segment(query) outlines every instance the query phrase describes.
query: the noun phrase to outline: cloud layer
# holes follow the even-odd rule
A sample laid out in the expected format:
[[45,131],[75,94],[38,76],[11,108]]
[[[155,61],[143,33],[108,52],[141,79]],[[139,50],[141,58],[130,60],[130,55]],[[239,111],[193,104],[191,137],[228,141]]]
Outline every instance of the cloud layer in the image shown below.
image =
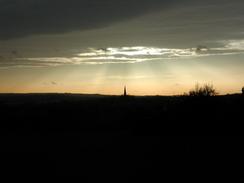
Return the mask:
[[[210,22],[211,23],[212,18],[205,19],[206,16],[216,17],[218,21],[217,24],[224,23],[221,21],[228,19],[232,21],[237,21],[236,18],[242,19],[243,13],[242,8],[244,4],[242,0],[206,0],[204,1],[196,0],[117,0],[0,0],[0,40],[3,40],[32,35],[39,34],[63,33],[67,32],[84,30],[105,27],[114,23],[127,20],[137,16],[145,14],[149,12],[173,10],[167,17],[177,16],[178,24],[182,23],[185,24],[188,20],[193,25]],[[189,15],[188,9],[192,10]],[[174,20],[172,23],[175,24]]]
[[136,16],[164,7],[173,2],[169,0],[117,0],[23,0],[25,1],[17,0],[0,0],[0,22],[1,26],[0,33],[0,40],[8,39],[36,34],[62,33],[71,31],[91,29],[96,28],[103,27],[115,22],[129,19]]
[[72,57],[53,57],[31,58],[16,58],[13,65],[20,66],[37,66],[35,67],[44,66],[72,65],[87,64],[93,65],[104,64],[128,64],[144,62],[149,61],[162,60],[160,61],[175,59],[189,59],[201,57],[205,57],[227,55],[235,55],[244,53],[244,40],[231,40],[227,41],[222,41],[223,46],[215,48],[209,48],[205,46],[198,46],[194,48],[178,49],[180,48],[167,48],[147,47],[139,46],[135,47],[101,48],[88,48],[88,49],[76,54]]

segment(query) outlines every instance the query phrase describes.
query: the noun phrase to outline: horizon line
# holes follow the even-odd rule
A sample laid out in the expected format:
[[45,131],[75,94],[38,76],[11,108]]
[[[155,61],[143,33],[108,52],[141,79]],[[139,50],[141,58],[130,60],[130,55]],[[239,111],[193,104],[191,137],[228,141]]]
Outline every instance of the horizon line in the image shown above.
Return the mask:
[[[43,95],[47,94],[52,95],[56,94],[57,95],[86,95],[109,96],[123,96],[123,93],[119,94],[110,94],[92,93],[85,93],[67,92],[0,92],[0,95],[33,95]],[[186,96],[189,96],[188,93],[184,94],[184,93],[182,94],[164,95],[157,94],[155,95],[137,95],[127,94],[127,96],[135,97],[139,96],[140,97],[147,96],[151,96],[168,97]],[[218,96],[235,95],[242,95],[242,93],[226,93],[224,94],[217,94],[214,96]]]

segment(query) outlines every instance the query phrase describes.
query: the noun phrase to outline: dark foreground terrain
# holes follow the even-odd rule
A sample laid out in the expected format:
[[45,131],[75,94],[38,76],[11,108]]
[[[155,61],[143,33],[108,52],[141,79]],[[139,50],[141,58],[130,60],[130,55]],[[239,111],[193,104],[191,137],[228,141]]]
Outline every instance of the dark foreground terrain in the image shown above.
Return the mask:
[[128,97],[89,95],[51,94],[30,94],[26,95],[2,94],[0,98],[0,112],[1,118],[0,127],[1,139],[0,143],[1,161],[0,165],[1,169],[0,174],[15,177],[23,176],[28,177],[35,175],[35,178],[47,176],[80,176],[101,181],[111,179],[115,182],[121,181],[126,182],[130,180],[154,182],[158,179],[168,182],[183,181],[192,181],[196,182],[203,181],[219,181],[244,182],[244,141],[243,122],[244,96],[234,95],[211,97]]

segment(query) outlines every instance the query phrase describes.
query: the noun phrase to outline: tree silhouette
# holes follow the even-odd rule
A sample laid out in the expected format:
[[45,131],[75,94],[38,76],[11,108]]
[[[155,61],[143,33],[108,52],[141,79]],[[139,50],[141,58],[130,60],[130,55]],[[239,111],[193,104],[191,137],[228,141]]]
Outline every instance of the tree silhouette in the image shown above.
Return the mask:
[[242,87],[242,93],[244,96],[244,87]]
[[194,89],[189,91],[189,96],[215,96],[217,93],[212,84],[205,84],[202,86],[201,86],[198,84],[196,84]]

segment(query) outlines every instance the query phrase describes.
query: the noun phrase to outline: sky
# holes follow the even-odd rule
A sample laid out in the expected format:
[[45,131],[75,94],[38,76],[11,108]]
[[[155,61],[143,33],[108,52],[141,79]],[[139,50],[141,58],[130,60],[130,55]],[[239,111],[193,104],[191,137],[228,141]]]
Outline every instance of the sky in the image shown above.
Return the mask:
[[0,0],[0,93],[92,93],[121,95],[125,84],[130,95],[178,95],[188,91],[194,87],[196,83],[202,84],[207,83],[212,84],[219,94],[238,93],[244,85],[244,0],[238,0],[134,0],[24,0]]

